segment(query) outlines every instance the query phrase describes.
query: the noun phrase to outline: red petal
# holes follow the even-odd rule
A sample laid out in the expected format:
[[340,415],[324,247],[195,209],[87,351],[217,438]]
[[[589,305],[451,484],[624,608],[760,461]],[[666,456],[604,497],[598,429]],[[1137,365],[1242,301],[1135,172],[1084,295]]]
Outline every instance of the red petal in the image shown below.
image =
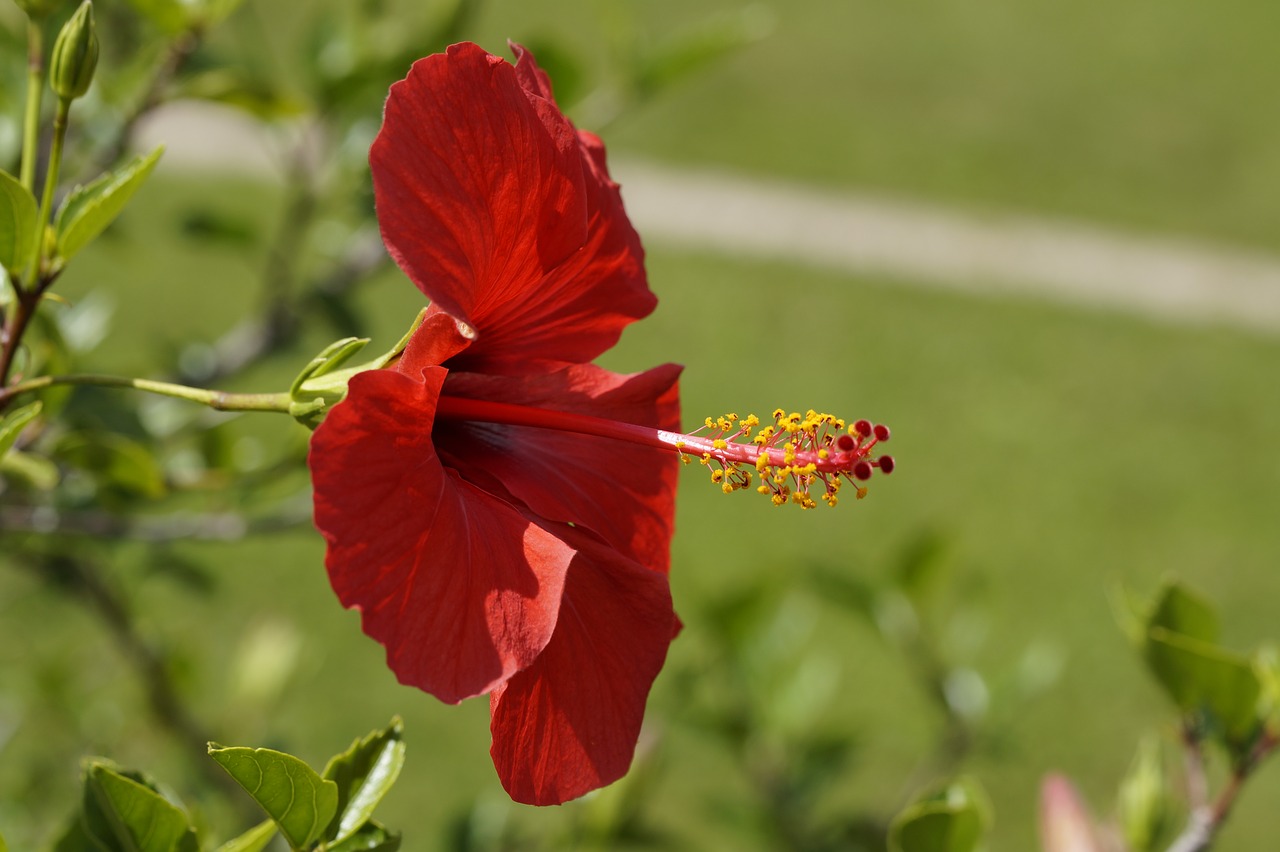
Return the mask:
[[520,56],[521,71],[473,45],[463,44],[417,62],[406,79],[392,87],[381,131],[370,152],[380,227],[392,257],[437,307],[471,325],[480,336],[452,367],[515,374],[535,372],[551,364],[586,363],[613,345],[626,324],[649,313],[656,301],[646,285],[640,241],[626,218],[617,188],[604,171],[602,150],[588,150],[550,98],[545,79],[526,52]]
[[558,804],[610,783],[624,775],[631,763],[650,686],[663,664],[676,625],[665,576],[623,558],[569,528],[562,537],[580,548],[567,576],[559,621],[551,642],[531,667],[515,675],[491,695],[491,756],[504,787],[514,800],[535,805]]
[[538,657],[554,631],[566,570],[575,550],[522,516],[509,504],[467,483],[441,464],[430,439],[436,403],[446,370],[430,367],[417,382],[392,371],[367,371],[352,378],[348,398],[334,408],[313,436],[309,460],[315,491],[315,522],[328,543],[326,563],[332,585],[344,605],[361,610],[364,631],[387,647],[387,663],[400,679],[450,703],[491,690]]
[[[667,572],[679,462],[675,453],[614,440],[546,429],[489,424],[441,422],[435,431],[438,450],[467,479],[497,491],[504,489],[538,516],[587,528],[643,566]],[[576,365],[555,373],[520,377],[491,376],[451,372],[442,391],[450,396],[494,400],[540,408],[586,414],[618,421],[675,431],[680,425],[677,379],[681,368],[670,364],[636,375],[619,375],[592,365]]]

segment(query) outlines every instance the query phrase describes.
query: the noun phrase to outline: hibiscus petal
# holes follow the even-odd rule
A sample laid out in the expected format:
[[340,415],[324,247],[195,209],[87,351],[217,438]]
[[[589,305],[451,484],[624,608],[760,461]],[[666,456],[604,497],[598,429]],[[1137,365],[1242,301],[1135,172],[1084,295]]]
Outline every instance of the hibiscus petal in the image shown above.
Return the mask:
[[334,407],[313,436],[309,459],[315,491],[315,522],[329,544],[325,560],[332,586],[344,605],[361,610],[364,631],[386,647],[388,664],[400,680],[452,703],[489,691],[534,660],[548,642],[556,624],[565,573],[575,550],[522,516],[510,504],[469,484],[442,465],[430,438],[436,403],[446,370],[436,367],[422,372],[417,382],[393,371],[370,371],[353,377],[346,400]]
[[559,621],[553,639],[531,667],[517,674],[491,695],[491,755],[503,786],[515,801],[537,805],[559,804],[617,780],[627,771],[633,758],[649,690],[664,661],[676,624],[665,575],[644,568],[570,528],[556,533],[580,549],[567,575]]
[[617,187],[604,171],[602,150],[589,150],[550,98],[549,87],[527,53],[521,53],[520,70],[468,43],[416,62],[407,78],[391,87],[382,129],[370,152],[380,227],[391,256],[438,308],[466,322],[479,333],[476,342],[450,367],[515,374],[535,372],[551,365],[588,362],[614,344],[626,324],[651,312],[656,302],[646,283],[640,240],[625,216]]
[[[627,556],[654,570],[668,571],[679,461],[673,452],[605,438],[539,428],[465,422],[440,424],[435,428],[438,452],[467,479],[494,491],[503,488],[541,518],[586,527]],[[677,381],[681,368],[671,364],[633,375],[617,374],[592,365],[575,365],[554,373],[513,377],[451,372],[442,391],[450,396],[497,400],[531,407],[585,414],[631,424],[676,431],[680,420]]]

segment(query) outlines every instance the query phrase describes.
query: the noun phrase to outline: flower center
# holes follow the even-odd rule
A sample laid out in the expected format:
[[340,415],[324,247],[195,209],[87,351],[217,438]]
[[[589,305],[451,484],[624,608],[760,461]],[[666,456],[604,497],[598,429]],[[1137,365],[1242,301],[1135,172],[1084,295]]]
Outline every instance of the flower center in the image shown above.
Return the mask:
[[844,420],[810,410],[804,415],[774,410],[773,424],[760,428],[760,419],[752,414],[743,419],[732,413],[715,419],[707,418],[702,426],[687,435],[580,414],[444,395],[438,399],[436,418],[482,422],[552,429],[620,440],[679,453],[686,464],[695,458],[711,469],[711,478],[726,494],[749,486],[758,478],[757,492],[770,496],[774,505],[795,504],[809,510],[817,505],[811,494],[819,490],[822,501],[835,507],[843,482],[852,482],[858,500],[867,494],[865,483],[877,469],[886,475],[896,467],[892,455],[870,456],[874,447],[889,440],[890,429],[861,419],[846,427]]

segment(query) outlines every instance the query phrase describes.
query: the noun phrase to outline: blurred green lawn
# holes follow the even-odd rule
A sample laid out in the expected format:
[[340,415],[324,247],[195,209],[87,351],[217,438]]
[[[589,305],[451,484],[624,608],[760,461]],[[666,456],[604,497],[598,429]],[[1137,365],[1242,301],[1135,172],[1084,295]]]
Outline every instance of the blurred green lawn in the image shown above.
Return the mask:
[[[811,578],[816,564],[874,579],[922,529],[942,535],[957,582],[972,588],[985,639],[968,657],[985,674],[1002,672],[1033,642],[1053,642],[1069,654],[1063,680],[1010,723],[1001,749],[984,752],[973,765],[997,805],[992,849],[1032,849],[1038,779],[1049,769],[1069,772],[1104,813],[1141,732],[1173,719],[1110,615],[1105,590],[1120,579],[1145,592],[1169,571],[1188,579],[1223,607],[1227,642],[1243,649],[1280,636],[1276,627],[1280,403],[1274,392],[1280,341],[1223,328],[1189,329],[1032,302],[972,298],[782,264],[747,263],[650,247],[650,279],[662,303],[605,361],[619,371],[682,361],[686,423],[724,412],[812,407],[890,423],[900,470],[875,482],[868,500],[808,513],[774,509],[752,493],[723,496],[692,466],[681,489],[672,583],[686,627],[652,696],[648,718],[657,741],[646,813],[693,848],[770,849],[777,841],[748,818],[752,806],[742,768],[697,731],[689,709],[713,700],[717,661],[708,613],[743,594],[777,604],[799,670],[808,661],[832,674],[834,686],[801,720],[859,742],[858,762],[827,795],[827,809],[893,809],[928,746],[931,711],[892,652],[858,619],[826,599]],[[1280,131],[1271,102],[1280,67],[1267,41],[1279,12],[1264,3],[1078,3],[1069,8],[1005,0],[982,5],[793,4],[774,8],[778,32],[613,125],[610,150],[969,204],[1001,206],[1275,248]],[[237,544],[188,544],[171,555],[205,564],[216,585],[203,594],[145,566],[138,549],[104,550],[104,567],[132,589],[143,629],[182,660],[178,681],[220,741],[291,749],[315,764],[397,712],[405,717],[410,751],[406,772],[381,817],[408,834],[406,850],[444,847],[449,823],[478,801],[481,821],[513,819],[545,839],[568,825],[589,825],[596,802],[539,811],[506,805],[488,762],[485,702],[450,709],[395,683],[380,654],[327,590],[318,535],[305,531]],[[151,770],[189,796],[189,759],[152,734],[138,685],[81,610],[10,570],[0,575],[0,721],[18,725],[0,753],[0,828],[16,840],[71,803],[77,757],[96,752]],[[259,263],[240,247],[183,240],[177,224],[196,206],[255,221],[271,221],[261,188],[169,178],[146,189],[118,234],[69,272],[62,289],[72,300],[99,284],[117,301],[115,334],[100,350],[104,371],[142,370],[191,338],[210,338],[241,314]],[[563,40],[599,69],[620,13],[654,37],[687,21],[686,6],[561,2],[554,18],[533,4],[487,4],[475,36],[495,51],[503,38]],[[1280,770],[1271,764],[1250,784],[1222,839],[1222,849],[1270,850],[1280,825],[1269,803],[1280,791]],[[398,274],[387,274],[361,295],[378,343],[394,341],[421,300]],[[270,648],[298,642],[298,664],[277,696],[236,678],[246,633]],[[284,420],[252,430],[265,441],[302,440],[301,431]],[[303,345],[254,381],[277,381],[311,354]]]

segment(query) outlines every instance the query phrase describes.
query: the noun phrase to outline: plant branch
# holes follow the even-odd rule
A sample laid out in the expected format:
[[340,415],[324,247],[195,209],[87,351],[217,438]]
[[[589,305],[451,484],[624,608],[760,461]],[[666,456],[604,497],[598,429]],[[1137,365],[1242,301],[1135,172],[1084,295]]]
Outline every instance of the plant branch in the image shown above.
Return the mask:
[[235,393],[197,388],[177,384],[134,378],[89,374],[74,374],[37,377],[0,390],[0,409],[18,395],[33,392],[57,385],[87,385],[103,387],[128,388],[165,396],[183,399],[221,411],[268,411],[288,413],[290,402],[289,393]]
[[1191,810],[1186,827],[1170,846],[1166,852],[1203,852],[1211,847],[1219,831],[1232,810],[1245,783],[1260,762],[1280,745],[1280,739],[1274,731],[1266,730],[1245,759],[1234,767],[1226,784],[1215,800],[1210,803],[1204,775],[1203,753],[1198,740],[1184,729],[1184,742],[1188,748],[1188,792]]

